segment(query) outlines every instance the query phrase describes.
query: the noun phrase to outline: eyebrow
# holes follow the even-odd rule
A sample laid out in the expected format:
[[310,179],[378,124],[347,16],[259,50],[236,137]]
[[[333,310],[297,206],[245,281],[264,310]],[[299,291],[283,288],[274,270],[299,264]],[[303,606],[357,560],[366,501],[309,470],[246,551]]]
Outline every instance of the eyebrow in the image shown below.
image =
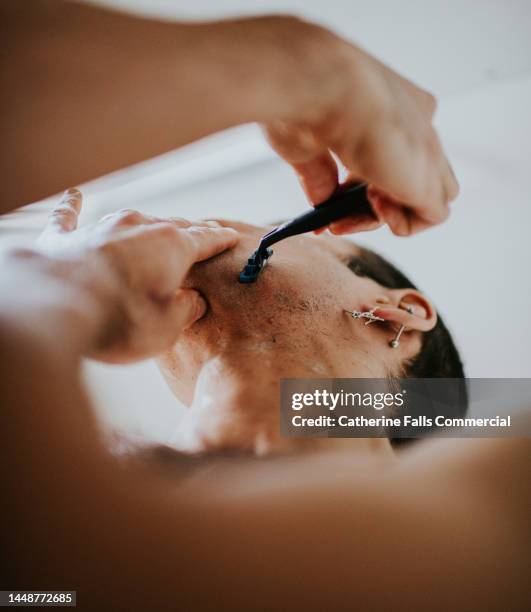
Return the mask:
[[359,276],[368,276],[372,278],[371,270],[367,263],[363,258],[358,255],[351,253],[345,257],[345,262],[348,268],[355,274]]

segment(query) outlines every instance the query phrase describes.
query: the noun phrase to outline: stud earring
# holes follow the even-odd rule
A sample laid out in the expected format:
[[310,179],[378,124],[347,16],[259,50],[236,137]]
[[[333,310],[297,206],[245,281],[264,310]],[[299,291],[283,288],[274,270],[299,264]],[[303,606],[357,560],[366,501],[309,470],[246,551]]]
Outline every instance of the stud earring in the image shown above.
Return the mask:
[[[398,347],[400,343],[400,338],[406,327],[405,325],[401,325],[398,331],[393,339],[389,341],[389,346],[394,349]],[[414,314],[414,309],[411,305],[399,304],[399,307],[404,309],[410,314]]]

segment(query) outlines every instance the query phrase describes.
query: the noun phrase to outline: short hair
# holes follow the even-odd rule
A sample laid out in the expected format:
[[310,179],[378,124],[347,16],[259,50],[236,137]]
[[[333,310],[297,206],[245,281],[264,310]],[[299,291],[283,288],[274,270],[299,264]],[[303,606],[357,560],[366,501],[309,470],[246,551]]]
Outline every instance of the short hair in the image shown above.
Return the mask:
[[[458,405],[454,407],[454,416],[461,416],[465,414],[468,408],[468,401],[463,364],[453,339],[441,316],[438,316],[436,325],[433,329],[423,334],[421,348],[417,354],[403,365],[403,378],[444,378],[461,379],[463,383],[459,387],[459,398]],[[379,284],[387,288],[394,289],[417,288],[408,278],[391,263],[371,250],[360,247],[360,254],[352,257],[348,265],[351,270],[358,275],[370,278]],[[412,438],[390,438],[393,444],[398,445],[410,442]]]

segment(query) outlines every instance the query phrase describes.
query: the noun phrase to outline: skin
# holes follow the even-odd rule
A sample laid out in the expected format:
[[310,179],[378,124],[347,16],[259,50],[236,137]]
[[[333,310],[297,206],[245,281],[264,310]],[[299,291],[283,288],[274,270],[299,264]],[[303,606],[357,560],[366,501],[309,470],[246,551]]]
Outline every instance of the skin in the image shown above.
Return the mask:
[[[73,230],[79,196],[69,193],[55,214],[39,250],[11,253],[1,280],[0,341],[2,429],[9,432],[0,446],[0,482],[3,494],[1,532],[3,554],[8,560],[1,578],[9,588],[77,588],[80,609],[137,609],[149,603],[151,609],[292,609],[321,610],[325,607],[351,610],[354,601],[361,609],[438,610],[467,606],[467,610],[501,609],[528,610],[527,576],[529,561],[529,440],[441,440],[423,444],[395,458],[381,447],[288,449],[268,458],[236,457],[193,459],[173,454],[170,462],[113,457],[103,442],[80,376],[80,358],[87,353],[127,361],[130,347],[147,357],[159,341],[150,319],[164,318],[171,301],[161,301],[160,287],[173,285],[172,295],[184,288],[179,275],[194,261],[222,251],[238,239],[233,230],[175,221],[166,222],[122,212],[79,234]],[[216,309],[215,292],[206,293],[212,312],[199,320],[201,310],[193,310],[185,324],[206,337],[213,333]],[[295,272],[298,255],[277,249],[269,278]],[[332,276],[344,277],[337,250],[316,246],[315,255]],[[225,269],[222,258],[204,265],[199,277],[211,270],[234,272],[237,252]],[[353,348],[374,330],[352,325]],[[169,255],[177,244],[191,259],[158,258],[157,250]],[[314,305],[327,306],[326,295],[313,286]],[[146,241],[152,246],[152,267],[143,268]],[[299,304],[301,285],[295,286],[291,304]],[[315,320],[321,329],[327,325],[318,309]],[[414,348],[416,329],[403,346]],[[344,282],[358,283],[350,271]],[[277,323],[287,330],[288,315]],[[328,238],[309,238],[320,245]],[[136,265],[126,266],[137,255]]]
[[[433,328],[437,318],[434,308],[426,297],[413,289],[391,290],[368,278],[355,275],[347,266],[348,261],[360,251],[353,243],[330,235],[307,235],[295,237],[275,245],[273,257],[255,284],[243,285],[236,281],[242,265],[269,228],[219,220],[222,225],[236,228],[240,237],[237,246],[213,260],[194,266],[187,280],[187,286],[199,290],[209,303],[208,313],[195,325],[184,332],[177,343],[157,361],[176,397],[191,407],[175,436],[174,445],[182,451],[245,449],[261,454],[286,446],[288,440],[280,438],[278,424],[279,381],[283,378],[333,378],[398,376],[405,360],[414,356],[420,349],[422,333]],[[387,318],[385,322],[367,326],[347,315],[343,309],[366,311],[376,307],[375,315]],[[399,348],[391,350],[388,343],[402,323],[407,325]],[[408,314],[404,309],[406,304],[414,308],[414,314]]]
[[[0,36],[4,44],[0,62],[0,90],[10,94],[0,97],[0,124],[3,145],[0,154],[1,212],[175,148],[222,129],[248,122],[259,122],[273,147],[294,168],[312,204],[324,201],[338,186],[338,167],[331,154],[336,154],[353,178],[371,183],[369,194],[379,223],[387,223],[396,235],[406,235],[442,221],[448,216],[448,203],[457,196],[458,185],[432,125],[435,102],[433,96],[397,74],[353,44],[316,25],[290,17],[271,16],[203,23],[170,23],[148,20],[61,0],[34,0],[30,3],[6,0],[0,3]],[[347,220],[334,226],[336,232],[354,231],[360,224]],[[373,219],[365,219],[364,227],[375,227]]]
[[[320,450],[258,462],[249,458],[188,470],[190,459],[180,458],[177,475],[133,461],[118,461],[105,447],[79,372],[82,357],[88,355],[118,363],[149,357],[168,349],[204,312],[204,301],[184,282],[191,265],[233,246],[239,237],[231,230],[119,213],[88,231],[74,232],[81,198],[69,192],[54,214],[47,236],[36,250],[10,252],[0,266],[0,388],[3,440],[0,446],[1,538],[5,558],[1,579],[11,588],[77,588],[80,609],[201,609],[298,608],[371,609],[375,604],[396,610],[466,608],[528,609],[529,442],[522,440],[439,441],[405,454],[400,464],[371,455],[362,460],[350,450]],[[0,158],[1,212],[194,140],[209,133],[247,121],[260,121],[274,147],[293,165],[314,204],[337,188],[337,175],[329,151],[338,154],[353,176],[371,182],[371,201],[379,219],[401,236],[445,219],[458,188],[431,124],[434,99],[360,50],[323,29],[292,18],[273,17],[200,24],[167,24],[52,0],[25,3],[7,0],[0,4],[2,51],[0,76],[2,147]],[[391,305],[390,316],[405,316]]]

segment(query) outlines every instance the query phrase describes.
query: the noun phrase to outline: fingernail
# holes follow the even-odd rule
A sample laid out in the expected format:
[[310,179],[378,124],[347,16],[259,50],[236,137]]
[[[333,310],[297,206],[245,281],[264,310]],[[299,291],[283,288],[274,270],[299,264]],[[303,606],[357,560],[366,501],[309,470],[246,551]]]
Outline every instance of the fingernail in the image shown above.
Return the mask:
[[71,187],[64,192],[63,199],[66,199],[73,196],[78,196],[80,193],[79,189],[75,188],[76,187]]

